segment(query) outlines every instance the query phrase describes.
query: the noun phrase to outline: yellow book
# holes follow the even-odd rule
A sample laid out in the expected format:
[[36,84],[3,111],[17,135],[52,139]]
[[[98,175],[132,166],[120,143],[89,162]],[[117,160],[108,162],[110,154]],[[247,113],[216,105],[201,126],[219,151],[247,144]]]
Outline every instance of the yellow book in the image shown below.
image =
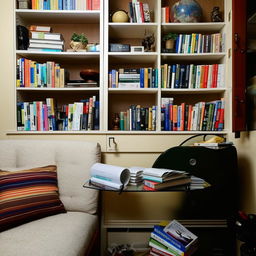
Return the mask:
[[65,69],[64,68],[60,68],[60,79],[59,86],[60,88],[64,88],[65,84]]
[[148,68],[144,68],[144,88],[148,88]]
[[164,68],[163,81],[163,88],[167,88],[167,82],[168,68],[168,64],[164,64]]
[[60,66],[59,65],[55,65],[55,87],[58,88],[60,87]]
[[192,34],[191,45],[191,53],[195,53],[196,38],[196,34],[194,33]]
[[148,131],[151,131],[152,129],[152,107],[149,107],[148,123]]

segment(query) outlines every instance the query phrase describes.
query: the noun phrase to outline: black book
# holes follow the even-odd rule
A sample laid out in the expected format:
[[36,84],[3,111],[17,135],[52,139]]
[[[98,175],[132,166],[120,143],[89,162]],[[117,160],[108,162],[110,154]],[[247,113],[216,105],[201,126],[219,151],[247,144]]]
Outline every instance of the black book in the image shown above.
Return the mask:
[[141,108],[140,111],[140,130],[146,130],[146,110],[145,108]]

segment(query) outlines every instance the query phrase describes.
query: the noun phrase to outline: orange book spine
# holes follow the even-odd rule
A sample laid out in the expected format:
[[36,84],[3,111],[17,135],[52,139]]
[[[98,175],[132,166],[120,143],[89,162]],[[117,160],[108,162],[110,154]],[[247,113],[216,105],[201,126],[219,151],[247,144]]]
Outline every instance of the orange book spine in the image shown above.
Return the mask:
[[173,105],[173,131],[177,131],[177,105]]
[[192,116],[193,110],[192,105],[189,105],[188,116],[188,126],[187,130],[189,131],[192,130]]
[[204,73],[203,84],[203,88],[207,88],[208,75],[209,71],[209,65],[205,65],[204,68]]
[[184,127],[185,119],[184,121],[185,117],[185,103],[181,103],[181,114],[180,129],[182,131],[184,131]]

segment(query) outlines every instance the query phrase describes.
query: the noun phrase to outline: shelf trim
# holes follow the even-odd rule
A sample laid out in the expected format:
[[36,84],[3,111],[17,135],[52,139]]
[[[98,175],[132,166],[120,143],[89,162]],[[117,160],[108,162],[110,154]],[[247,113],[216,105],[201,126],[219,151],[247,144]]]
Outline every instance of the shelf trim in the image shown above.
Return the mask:
[[101,89],[98,87],[93,87],[93,88],[91,87],[87,88],[89,87],[83,88],[85,87],[81,88],[82,87],[76,88],[52,88],[48,87],[47,89],[47,87],[43,88],[37,87],[33,88],[35,87],[17,87],[16,90],[19,91],[97,91]]
[[139,52],[141,53],[137,52],[108,52],[108,55],[111,56],[132,56],[130,55],[135,56],[156,56],[159,54],[156,52]]
[[226,56],[226,53],[187,53],[189,54],[185,53],[161,53],[161,56],[180,57],[178,56],[183,57],[191,57],[195,56],[194,57],[206,56],[208,57],[215,56],[219,57],[218,56],[222,57]]
[[20,50],[16,50],[16,54],[38,55],[38,54],[43,55],[63,56],[99,56],[100,54],[100,52],[65,52],[67,51],[61,52],[52,52],[36,51]]
[[51,14],[63,14],[61,15],[70,14],[100,14],[100,10],[42,10],[24,9],[16,9],[15,11],[17,14],[30,13]]
[[108,25],[110,26],[114,26],[112,27],[117,26],[156,26],[159,25],[155,22],[147,23],[128,23],[130,22],[124,23],[117,23],[109,22]]
[[203,134],[228,134],[228,131],[224,130],[226,131],[160,131],[109,131],[8,131],[7,130],[6,135],[55,135],[108,135],[139,135],[182,135]]

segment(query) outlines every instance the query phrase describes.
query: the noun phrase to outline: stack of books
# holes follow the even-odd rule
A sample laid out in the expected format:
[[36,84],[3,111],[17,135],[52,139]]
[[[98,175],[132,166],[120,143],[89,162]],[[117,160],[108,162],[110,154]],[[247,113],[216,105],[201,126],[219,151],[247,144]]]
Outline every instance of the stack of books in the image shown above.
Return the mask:
[[129,168],[130,172],[130,179],[128,185],[141,185],[143,182],[143,172],[144,168],[142,167],[131,167]]
[[153,190],[151,191],[167,189],[175,187],[176,189],[180,188],[181,189],[186,189],[189,185],[191,181],[190,177],[188,176],[186,172],[174,170],[166,169],[150,168],[146,168],[143,170],[144,190]]
[[193,254],[197,250],[198,244],[198,237],[191,232],[176,220],[172,220],[169,224],[165,226],[159,225],[154,226],[154,230],[151,234],[149,242],[149,246],[151,247],[149,255],[156,256],[160,255],[169,256],[189,256]]
[[52,33],[51,31],[51,27],[47,26],[43,26],[31,25],[29,29],[30,33],[29,46],[30,47],[26,50],[33,51],[62,52],[64,49],[64,41],[61,33]]

